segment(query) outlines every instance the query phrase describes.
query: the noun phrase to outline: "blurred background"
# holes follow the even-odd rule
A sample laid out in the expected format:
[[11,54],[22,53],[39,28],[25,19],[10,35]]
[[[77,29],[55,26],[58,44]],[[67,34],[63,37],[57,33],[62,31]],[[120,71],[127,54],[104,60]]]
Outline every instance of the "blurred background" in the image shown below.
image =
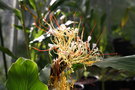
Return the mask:
[[[116,55],[111,55],[111,53],[117,53],[117,57],[118,56],[123,56],[134,55],[135,53],[135,0],[55,0],[57,1],[53,0],[51,1],[55,1],[52,5],[50,4],[51,0],[0,0],[0,50],[3,52],[0,52],[0,89],[3,90],[4,88],[4,83],[6,79],[5,74],[7,71],[10,65],[15,61],[17,57],[21,57],[30,58],[27,54],[27,43],[35,38],[43,34],[43,32],[38,33],[38,35],[33,34],[37,32],[30,32],[32,25],[34,21],[34,15],[37,16],[38,20],[40,20],[42,16],[42,15],[46,15],[48,11],[48,7],[52,12],[56,12],[57,10],[61,10],[62,14],[58,14],[59,16],[63,16],[63,15],[67,17],[67,19],[75,20],[79,21],[80,18],[82,23],[80,29],[81,31],[84,27],[85,32],[84,35],[84,41],[93,29],[92,38],[92,42],[95,42],[99,40],[99,44],[98,45],[101,51],[105,54],[110,54],[103,57],[108,58]],[[31,53],[37,53],[35,54],[31,54],[31,56],[37,63],[39,65],[39,69],[41,69],[50,62],[51,58],[49,57],[48,53],[44,52],[39,52],[34,50],[32,51],[31,49]],[[39,48],[44,48],[43,44],[46,44],[46,42],[38,44],[35,43],[31,45],[36,46]],[[113,73],[119,72],[120,71],[114,70]],[[26,7],[25,6],[29,9],[27,10],[22,10]],[[120,89],[123,90],[131,90],[129,89]],[[24,27],[25,27],[26,31],[23,31]],[[36,55],[36,58],[32,56],[33,56]],[[128,77],[127,75],[123,78]],[[85,72],[86,76],[87,72]],[[106,70],[110,70],[110,67],[109,69]],[[36,29],[38,28],[33,28]],[[28,42],[27,40],[28,37]],[[112,89],[107,89],[110,90]]]

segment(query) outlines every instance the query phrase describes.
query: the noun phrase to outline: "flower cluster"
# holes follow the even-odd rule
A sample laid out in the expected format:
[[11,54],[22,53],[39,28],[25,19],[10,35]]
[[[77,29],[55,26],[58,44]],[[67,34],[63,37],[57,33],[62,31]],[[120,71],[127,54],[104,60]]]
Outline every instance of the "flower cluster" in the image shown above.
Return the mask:
[[[50,80],[51,78],[51,83],[55,88],[59,90],[63,90],[64,88],[62,87],[68,87],[65,90],[71,86],[66,80],[66,77],[64,76],[64,72],[66,72],[66,70],[71,70],[73,64],[77,64],[79,63],[84,64],[89,66],[96,62],[101,60],[101,53],[96,46],[95,42],[92,46],[90,45],[91,37],[92,36],[88,36],[87,41],[83,41],[83,32],[80,38],[79,35],[79,28],[71,27],[69,27],[67,26],[71,24],[76,22],[70,21],[68,21],[64,24],[59,25],[56,29],[53,25],[54,24],[48,24],[50,28],[50,29],[47,33],[51,35],[52,35],[52,40],[51,38],[52,44],[49,43],[48,45],[50,48],[50,50],[56,49],[55,52],[58,56],[54,61],[52,65],[51,73]],[[63,78],[65,79],[60,79]],[[73,70],[72,71],[73,73]]]
[[[77,23],[77,22],[69,20],[65,23],[60,25],[57,25],[57,27],[53,25],[52,21],[51,20],[49,24],[46,20],[42,20],[48,25],[49,29],[46,33],[38,38],[37,38],[30,42],[31,43],[36,42],[34,41],[38,41],[40,42],[44,39],[48,37],[50,37],[52,43],[50,43],[47,45],[51,48],[48,49],[50,54],[51,54],[50,51],[53,50],[54,50],[55,54],[57,54],[58,57],[54,59],[52,64],[50,78],[50,85],[54,87],[56,90],[68,90],[71,86],[67,81],[67,79],[65,75],[65,71],[66,72],[70,70],[73,72],[72,67],[74,64],[78,64],[79,63],[84,64],[88,66],[89,66],[96,62],[101,60],[102,58],[101,53],[98,49],[96,43],[90,44],[91,39],[91,35],[90,37],[89,35],[86,41],[83,41],[83,30],[80,37],[79,34],[79,27],[74,27],[73,23],[74,24]],[[72,27],[69,27],[70,26]],[[64,88],[65,86],[65,89]]]
[[52,43],[54,44],[48,44],[49,47],[50,45],[50,49],[55,48],[57,48],[56,54],[58,55],[58,59],[55,60],[57,60],[61,59],[61,63],[63,61],[67,63],[68,67],[72,67],[73,64],[81,63],[89,65],[93,64],[95,62],[100,60],[102,58],[98,58],[102,55],[101,54],[97,47],[96,48],[96,44],[90,45],[91,36],[88,36],[88,37],[87,41],[83,41],[83,34],[82,32],[82,37],[79,37],[78,32],[79,34],[79,28],[69,27],[65,26],[67,25],[67,21],[65,24],[61,24],[58,28],[56,28],[52,25],[48,25],[50,26],[49,34],[50,33],[53,37]]

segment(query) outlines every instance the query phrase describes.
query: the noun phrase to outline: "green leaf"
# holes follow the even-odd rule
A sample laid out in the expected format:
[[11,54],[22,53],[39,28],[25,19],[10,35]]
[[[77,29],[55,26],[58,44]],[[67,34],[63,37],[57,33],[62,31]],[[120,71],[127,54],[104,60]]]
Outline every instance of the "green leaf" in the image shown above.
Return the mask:
[[131,55],[133,56],[118,57],[105,59],[104,61],[98,62],[94,64],[97,65],[99,67],[104,68],[111,67],[118,70],[122,70],[135,72],[135,55]]
[[100,21],[101,28],[104,24],[107,16],[105,12],[101,17],[101,23]]
[[75,70],[77,70],[85,67],[83,66],[85,65],[81,64],[77,63],[79,64],[73,64],[72,68]]
[[[17,30],[23,30],[23,26],[19,25],[14,25]],[[27,27],[25,27],[27,33],[29,33],[30,29]]]
[[0,46],[0,51],[4,52],[5,53],[13,58],[17,59],[15,58],[18,58],[7,48],[3,48],[5,47]]
[[35,0],[19,0],[19,3],[24,5],[24,6],[28,5],[29,7],[30,8],[36,10],[36,4]]
[[19,25],[14,25],[17,30],[23,30],[23,27]]
[[128,7],[121,21],[121,27],[124,27],[126,24],[129,18],[129,10]]
[[19,58],[16,62],[12,64],[11,68],[9,69],[7,82],[6,85],[8,90],[48,90],[48,87],[40,81],[38,75],[38,71],[37,64],[31,60],[23,59],[25,58]]
[[21,12],[19,9],[14,9],[13,11],[19,20],[21,21],[22,17]]
[[49,7],[49,10],[52,11],[56,9],[57,9],[57,7],[64,3],[65,0],[57,0],[53,5]]
[[131,72],[130,72],[122,70],[118,70],[110,67],[104,68],[96,67],[98,66],[95,65],[88,67],[87,70],[88,71],[90,72],[90,76],[98,76],[101,81],[102,79],[106,81],[107,80],[122,80],[129,77],[133,77],[135,75]]
[[29,2],[33,9],[36,10],[36,4],[35,0],[29,0]]

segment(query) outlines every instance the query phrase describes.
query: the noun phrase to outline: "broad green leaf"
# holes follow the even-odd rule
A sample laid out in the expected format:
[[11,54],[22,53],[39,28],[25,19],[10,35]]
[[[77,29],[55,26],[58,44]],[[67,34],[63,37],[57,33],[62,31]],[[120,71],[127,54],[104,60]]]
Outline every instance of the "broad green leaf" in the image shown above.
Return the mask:
[[135,75],[131,72],[126,71],[122,70],[115,69],[110,67],[105,68],[101,68],[95,65],[88,67],[87,70],[88,71],[90,72],[90,76],[98,76],[100,80],[104,79],[105,80],[122,80],[126,78],[134,76]]
[[18,58],[7,48],[3,48],[5,47],[0,46],[0,51],[1,51],[5,53],[13,58]]
[[132,71],[134,74],[135,70],[135,55],[131,55],[133,56],[118,57],[105,59],[104,61],[98,62],[94,64],[97,65],[99,67],[104,68],[111,67],[118,70]]
[[9,69],[7,82],[6,85],[8,90],[48,90],[47,86],[40,81],[38,75],[38,71],[37,64],[31,60],[27,60],[23,58],[19,58],[16,62],[12,64],[11,68]]

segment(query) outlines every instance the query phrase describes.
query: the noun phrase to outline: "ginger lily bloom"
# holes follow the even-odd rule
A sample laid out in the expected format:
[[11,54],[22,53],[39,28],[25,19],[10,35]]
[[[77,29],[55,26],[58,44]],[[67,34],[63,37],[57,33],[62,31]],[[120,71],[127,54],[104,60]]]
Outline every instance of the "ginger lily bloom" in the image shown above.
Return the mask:
[[[53,60],[52,69],[51,67],[50,83],[55,89],[60,90],[66,90],[70,89],[71,85],[74,85],[68,83],[67,80],[65,73],[69,70],[71,70],[73,73],[72,66],[74,64],[76,64],[81,63],[89,66],[96,62],[102,60],[101,53],[96,46],[96,44],[93,44],[92,47],[90,43],[91,39],[91,35],[90,37],[89,35],[87,41],[83,41],[83,34],[82,32],[82,37],[79,37],[78,32],[79,34],[79,28],[72,27],[68,27],[66,26],[75,22],[71,21],[73,22],[69,21],[64,24],[61,24],[59,27],[55,28],[52,24],[48,24],[50,28],[49,33],[54,37],[50,40],[52,40],[52,44],[49,44],[50,48],[51,51],[53,47],[58,49],[54,51],[58,56],[57,58]],[[91,47],[93,48],[90,48]]]
[[[68,20],[65,24],[57,25],[59,27],[55,27],[52,22],[51,20],[49,24],[45,19],[44,22],[49,26],[49,30],[50,31],[46,32],[46,36],[50,37],[52,43],[50,43],[47,45],[51,48],[48,49],[49,51],[55,49],[54,51],[57,56],[59,56],[55,59],[53,61],[51,69],[50,80],[50,86],[54,88],[52,89],[59,90],[69,90],[73,83],[70,84],[67,80],[67,77],[66,72],[71,71],[71,74],[73,71],[72,66],[79,63],[84,64],[88,66],[89,66],[96,62],[101,60],[102,58],[101,53],[96,46],[96,44],[92,44],[90,43],[91,39],[91,35],[90,37],[89,35],[86,41],[83,41],[83,31],[81,37],[79,35],[79,28],[77,27],[69,27],[69,25],[76,23],[78,23],[70,20]],[[44,38],[42,37],[42,39],[46,39]],[[67,75],[70,76],[70,74]],[[40,39],[39,37],[38,39]]]
[[[58,59],[61,59],[61,63],[63,60],[66,64],[67,62],[67,67],[71,68],[70,67],[74,64],[81,63],[88,65],[90,65],[97,61],[100,61],[101,59],[101,53],[96,46],[96,44],[93,44],[92,47],[90,43],[91,37],[92,36],[88,36],[87,42],[82,40],[83,36],[81,39],[78,35],[79,31],[79,28],[70,27],[66,27],[66,25],[65,24],[61,24],[58,28],[54,28],[54,26],[49,25],[51,29],[50,32],[51,30],[50,34],[51,33],[53,37],[52,41],[53,45],[54,46],[50,48],[56,47],[57,49],[56,54],[58,55]],[[90,48],[91,47],[93,48]]]

